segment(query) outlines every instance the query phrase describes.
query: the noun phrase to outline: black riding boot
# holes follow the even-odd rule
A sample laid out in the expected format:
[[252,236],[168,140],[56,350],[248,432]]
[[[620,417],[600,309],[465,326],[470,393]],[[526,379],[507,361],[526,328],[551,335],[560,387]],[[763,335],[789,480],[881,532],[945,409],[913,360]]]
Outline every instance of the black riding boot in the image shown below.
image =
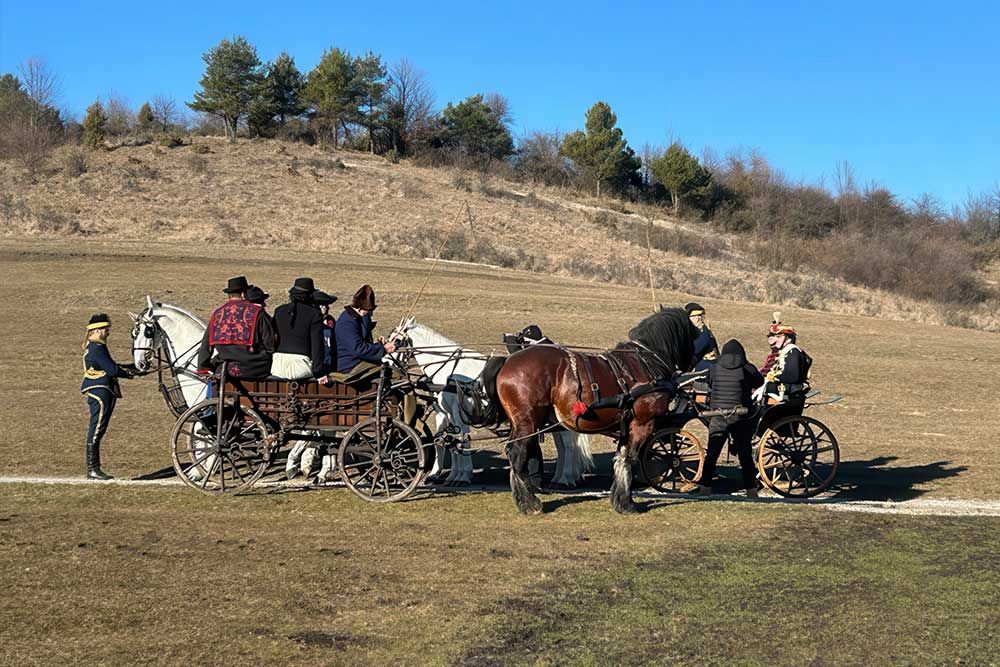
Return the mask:
[[87,444],[87,479],[104,481],[114,479],[113,477],[101,470],[100,463],[100,456],[99,445],[92,442]]

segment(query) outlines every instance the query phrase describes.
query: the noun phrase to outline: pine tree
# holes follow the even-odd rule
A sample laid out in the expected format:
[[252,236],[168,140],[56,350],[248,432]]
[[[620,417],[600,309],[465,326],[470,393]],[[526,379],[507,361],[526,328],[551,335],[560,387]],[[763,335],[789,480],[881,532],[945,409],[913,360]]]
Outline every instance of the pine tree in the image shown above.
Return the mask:
[[204,54],[203,59],[206,64],[205,73],[200,82],[202,89],[195,93],[194,101],[187,104],[191,109],[218,116],[223,119],[228,139],[235,142],[239,119],[248,112],[251,102],[257,94],[262,77],[261,64],[254,47],[243,36],[235,36],[232,41],[225,39]]
[[155,122],[155,119],[150,105],[147,101],[139,109],[136,119],[138,127],[142,131],[146,131],[150,130]]
[[603,183],[607,183],[616,189],[623,190],[639,181],[638,171],[641,165],[633,150],[629,147],[621,129],[616,127],[617,118],[607,103],[599,101],[587,111],[584,131],[577,131],[566,135],[563,140],[562,154],[587,171],[595,182],[597,197],[601,196]]
[[305,81],[303,74],[296,67],[294,59],[283,51],[268,68],[265,86],[266,96],[273,102],[274,114],[278,117],[278,125],[284,125],[287,119],[301,115],[305,110],[305,106],[301,100],[301,96]]
[[706,194],[712,182],[711,173],[703,167],[693,155],[679,143],[675,141],[661,157],[652,160],[649,166],[657,180],[670,192],[675,213],[679,213],[679,207],[681,203]]
[[87,109],[85,117],[83,121],[83,136],[82,140],[85,145],[93,149],[100,147],[103,143],[105,138],[105,127],[107,119],[102,106],[98,99]]
[[442,113],[441,120],[442,132],[441,143],[460,150],[473,157],[499,160],[510,156],[514,151],[513,141],[509,130],[497,113],[484,100],[483,94],[476,94],[455,105],[448,104]]
[[356,86],[355,61],[348,52],[332,47],[324,53],[316,67],[309,73],[304,90],[303,98],[311,107],[321,125],[330,132],[334,147],[338,147],[340,127],[350,121],[358,108],[358,93]]
[[382,64],[380,56],[370,52],[364,56],[357,58],[354,63],[355,77],[355,87],[358,93],[358,124],[364,126],[368,133],[369,149],[373,154],[375,150],[374,136],[377,128],[385,125],[385,114],[384,101],[386,90],[386,67]]

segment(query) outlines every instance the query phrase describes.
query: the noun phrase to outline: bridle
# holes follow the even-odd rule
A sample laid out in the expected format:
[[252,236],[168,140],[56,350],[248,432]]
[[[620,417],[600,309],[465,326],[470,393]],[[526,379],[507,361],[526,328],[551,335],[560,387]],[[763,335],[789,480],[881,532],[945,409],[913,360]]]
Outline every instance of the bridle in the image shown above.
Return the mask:
[[[200,345],[200,341],[196,342],[179,354],[174,354],[172,361],[169,354],[164,356],[164,347],[165,333],[152,314],[149,307],[137,316],[132,330],[133,352],[142,351],[144,361],[151,366],[140,374],[147,375],[156,372],[161,386],[163,382],[163,371],[168,369],[174,378],[180,375],[187,375],[203,380],[197,373],[193,373],[178,365],[178,361],[188,356],[194,349]],[[149,341],[148,346],[135,346],[141,328],[145,339]],[[154,355],[156,359],[156,366],[151,365]]]

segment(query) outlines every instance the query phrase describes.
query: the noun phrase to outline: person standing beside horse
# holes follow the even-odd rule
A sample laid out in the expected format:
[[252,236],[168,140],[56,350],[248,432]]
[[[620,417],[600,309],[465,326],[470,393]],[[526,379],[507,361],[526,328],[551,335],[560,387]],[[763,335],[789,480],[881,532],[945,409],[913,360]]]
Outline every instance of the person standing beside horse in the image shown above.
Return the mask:
[[114,478],[101,469],[100,452],[100,444],[106,432],[117,401],[122,396],[118,378],[133,378],[137,373],[133,364],[116,364],[106,347],[111,325],[110,318],[104,313],[92,315],[87,326],[87,334],[83,345],[84,353],[83,357],[84,375],[80,390],[87,399],[90,413],[86,444],[87,479],[96,480],[110,480]]
[[273,322],[260,305],[246,300],[246,293],[250,286],[245,276],[230,278],[223,292],[228,295],[228,300],[214,311],[204,334],[198,354],[198,368],[204,370],[212,369],[219,362],[227,362],[227,374],[234,377],[260,378],[269,375],[275,346],[275,335]]
[[297,278],[289,292],[289,302],[276,308],[274,318],[278,339],[277,350],[274,355],[271,367],[271,375],[289,379],[300,379],[325,376],[331,369],[325,362],[325,351],[323,334],[324,320],[316,301],[317,297],[328,302],[330,296],[316,289],[312,277]]
[[[764,378],[753,364],[748,362],[744,348],[737,340],[732,339],[726,342],[716,363],[711,366],[708,376],[708,383],[711,389],[710,406],[711,410],[731,410],[732,414],[712,416],[709,422],[708,446],[701,475],[695,482],[698,492],[706,495],[712,492],[712,484],[718,459],[727,439],[732,439],[731,451],[737,455],[740,465],[743,485],[748,497],[757,497],[756,467],[753,460],[751,442],[756,422],[754,416],[752,394],[755,389],[764,384]],[[740,408],[746,408],[746,414],[740,415],[735,412]]]

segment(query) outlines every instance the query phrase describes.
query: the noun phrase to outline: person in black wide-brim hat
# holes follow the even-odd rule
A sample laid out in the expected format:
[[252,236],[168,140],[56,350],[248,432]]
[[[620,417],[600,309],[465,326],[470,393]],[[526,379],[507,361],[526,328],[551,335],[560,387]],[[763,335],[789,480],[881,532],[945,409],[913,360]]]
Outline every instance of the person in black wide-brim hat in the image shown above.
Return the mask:
[[108,351],[106,343],[110,334],[111,322],[109,317],[103,313],[92,315],[88,323],[83,356],[84,374],[80,391],[87,399],[90,413],[86,444],[87,478],[95,480],[109,480],[114,478],[101,470],[100,445],[106,432],[117,401],[122,396],[118,380],[122,378],[134,378],[137,372],[133,364],[116,365]]
[[275,308],[274,319],[279,343],[272,362],[271,375],[291,379],[300,379],[325,376],[330,370],[330,366],[326,361],[323,327],[323,317],[316,299],[331,302],[337,298],[316,289],[313,279],[309,277],[296,278],[289,292],[289,302]]
[[269,374],[275,342],[273,322],[260,305],[245,299],[250,286],[245,276],[230,278],[224,291],[228,296],[227,301],[213,312],[205,332],[198,355],[199,370],[207,372],[225,361],[228,375],[233,377],[262,378]]

